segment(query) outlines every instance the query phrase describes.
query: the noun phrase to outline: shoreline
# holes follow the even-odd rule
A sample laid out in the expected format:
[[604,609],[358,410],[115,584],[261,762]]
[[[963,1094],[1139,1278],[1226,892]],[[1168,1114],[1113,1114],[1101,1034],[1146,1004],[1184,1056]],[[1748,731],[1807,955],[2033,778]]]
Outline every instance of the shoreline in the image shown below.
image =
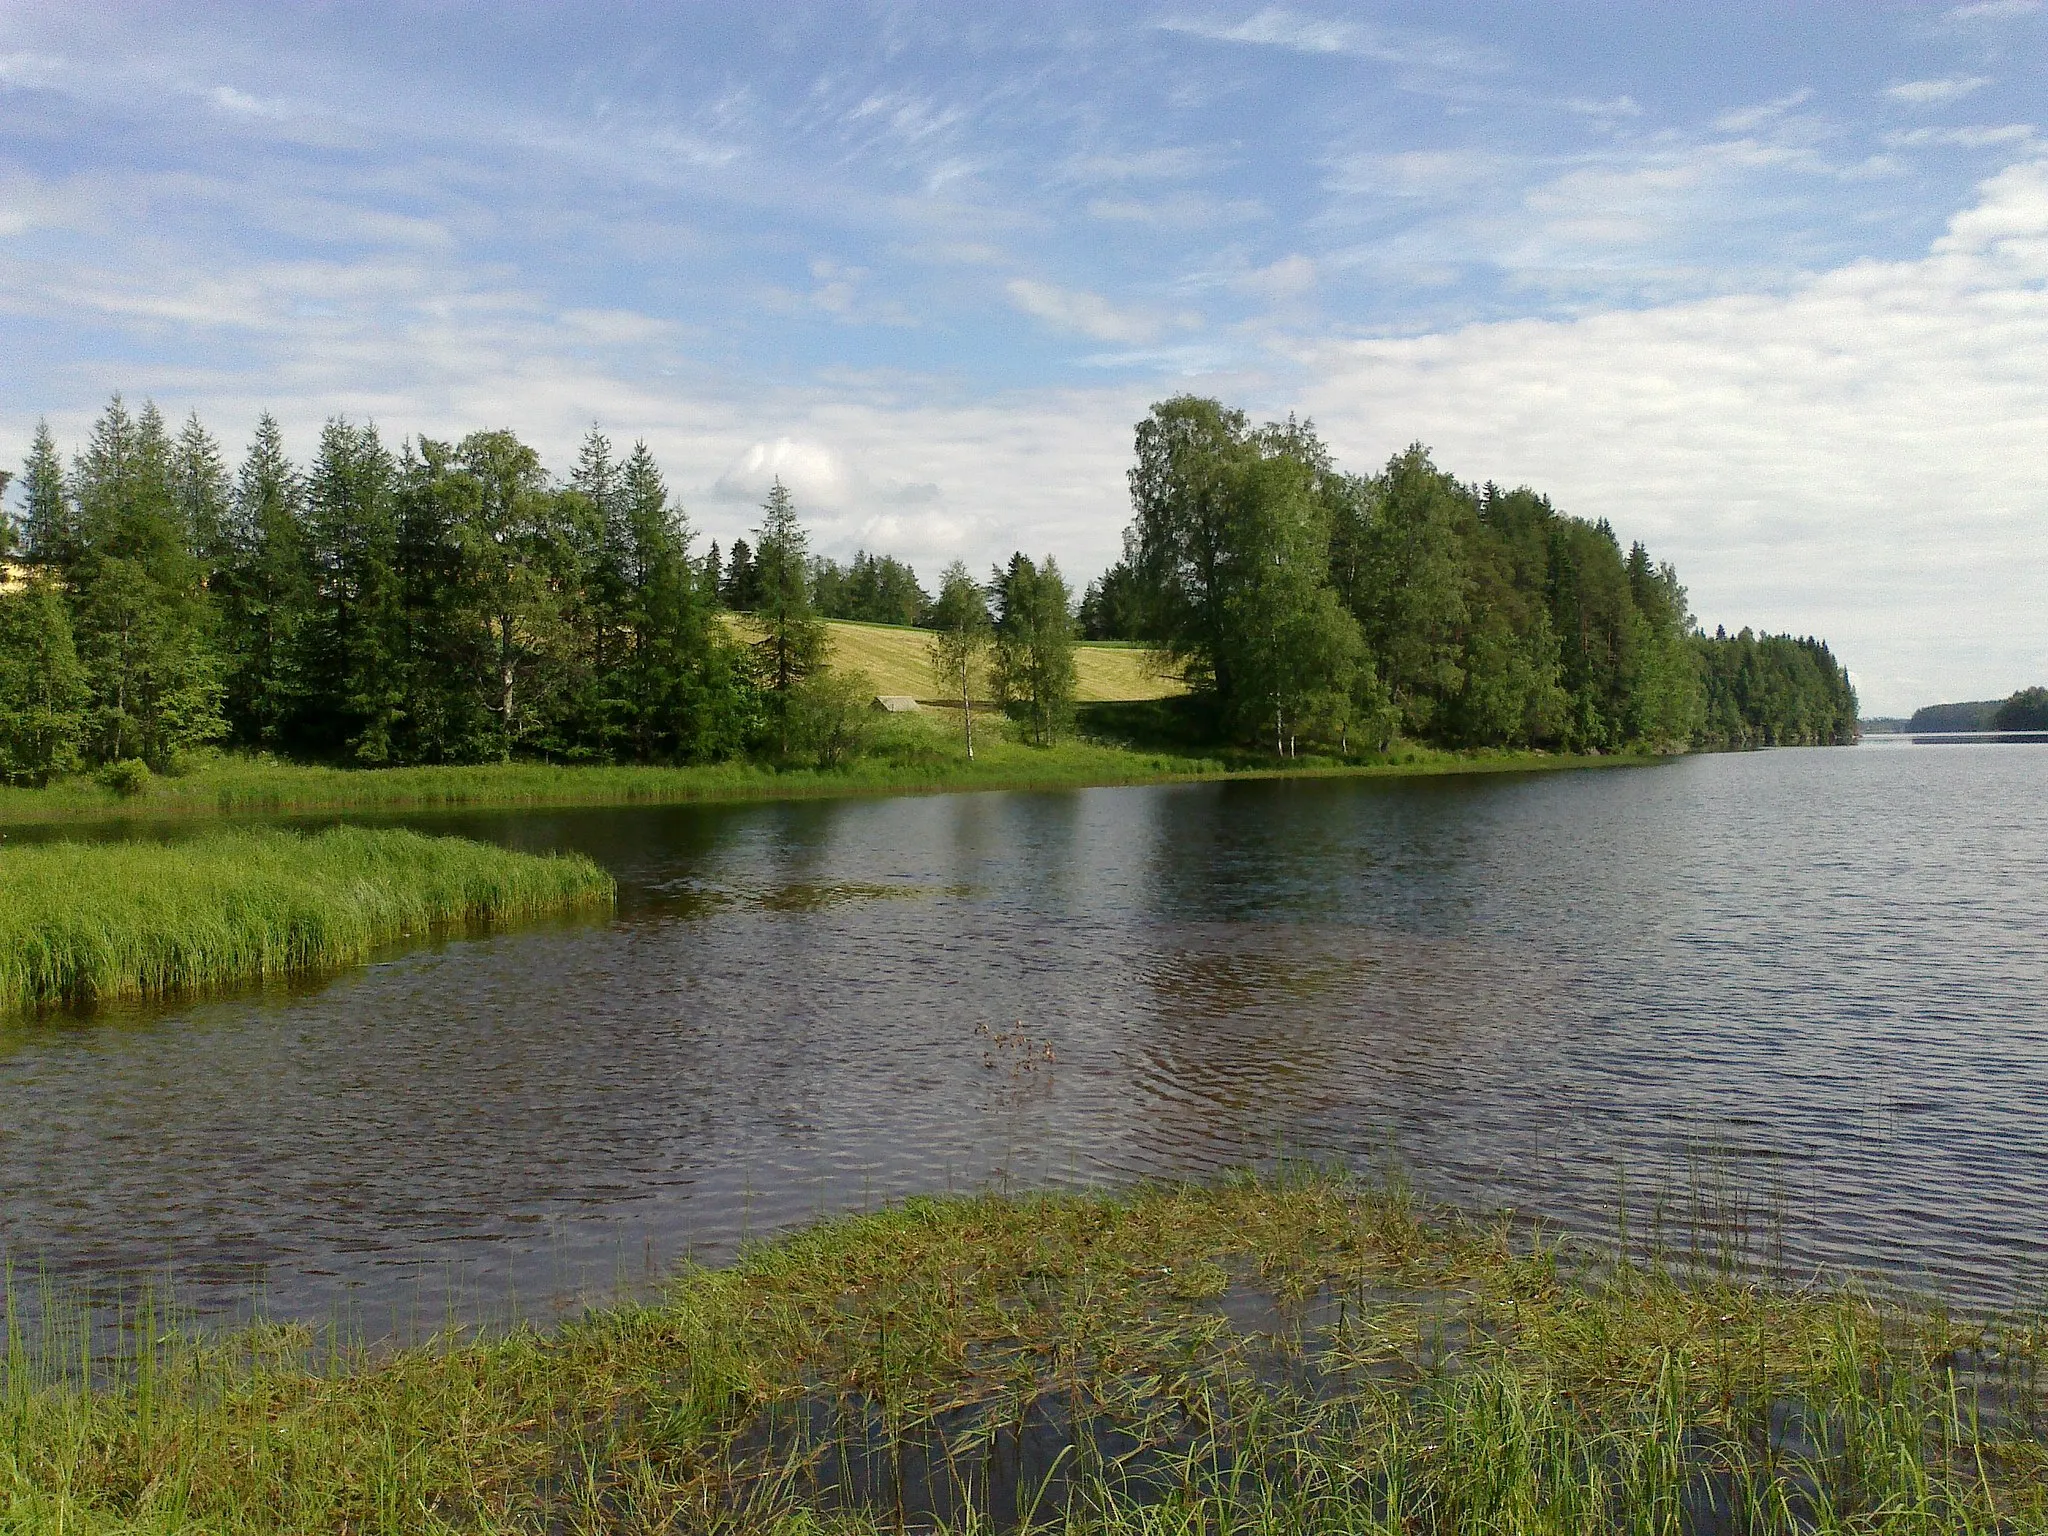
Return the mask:
[[392,1526],[849,1531],[1011,1527],[1032,1510],[1101,1533],[1194,1529],[1337,1532],[1678,1529],[1681,1507],[1721,1503],[1751,1531],[2037,1529],[2048,1508],[2040,1329],[2024,1320],[1977,1321],[1836,1286],[1760,1281],[1693,1257],[1583,1249],[1517,1223],[1419,1207],[1401,1188],[1287,1172],[1092,1194],[930,1197],[819,1223],[746,1250],[729,1267],[680,1269],[654,1301],[597,1305],[565,1323],[379,1350],[307,1323],[263,1322],[217,1337],[180,1333],[146,1303],[120,1318],[112,1363],[79,1380],[79,1317],[11,1345],[0,1367],[12,1429],[0,1442],[0,1509],[32,1527],[192,1521],[220,1531],[339,1531]]
[[550,810],[596,807],[708,805],[977,792],[1023,791],[1289,779],[1375,779],[1650,766],[1673,758],[1648,754],[1584,756],[1534,752],[1405,750],[1380,761],[1261,766],[1190,754],[1154,753],[1080,742],[1042,750],[1003,743],[984,750],[972,764],[960,757],[941,764],[875,761],[840,770],[778,769],[749,764],[667,767],[520,763],[375,769],[225,760],[181,776],[153,778],[140,794],[122,795],[91,780],[70,780],[42,789],[0,788],[0,829],[161,820],[445,811]]

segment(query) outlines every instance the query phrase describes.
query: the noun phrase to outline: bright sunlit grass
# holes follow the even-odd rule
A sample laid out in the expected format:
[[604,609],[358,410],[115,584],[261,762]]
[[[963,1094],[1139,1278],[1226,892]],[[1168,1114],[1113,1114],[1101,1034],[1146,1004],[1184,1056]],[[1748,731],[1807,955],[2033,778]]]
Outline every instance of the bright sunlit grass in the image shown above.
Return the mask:
[[11,1331],[0,1410],[0,1527],[11,1530],[404,1531],[825,1531],[1050,1529],[1110,1533],[1452,1533],[1909,1532],[1925,1536],[2042,1529],[2044,1481],[2039,1330],[1674,1267],[1656,1259],[1583,1264],[1511,1227],[1427,1214],[1396,1193],[1317,1176],[1109,1196],[933,1200],[827,1224],[751,1253],[730,1270],[685,1272],[657,1302],[608,1306],[562,1327],[378,1353],[296,1325],[187,1340],[146,1307],[130,1313],[118,1353],[82,1381],[76,1324]]
[[456,838],[427,837],[407,831],[339,828],[308,836],[275,831],[227,831],[176,843],[57,843],[0,849],[0,1008],[22,1011],[48,1005],[156,996],[320,970],[361,961],[380,945],[458,924],[512,919],[611,904],[615,888],[610,876],[581,856],[533,856]]

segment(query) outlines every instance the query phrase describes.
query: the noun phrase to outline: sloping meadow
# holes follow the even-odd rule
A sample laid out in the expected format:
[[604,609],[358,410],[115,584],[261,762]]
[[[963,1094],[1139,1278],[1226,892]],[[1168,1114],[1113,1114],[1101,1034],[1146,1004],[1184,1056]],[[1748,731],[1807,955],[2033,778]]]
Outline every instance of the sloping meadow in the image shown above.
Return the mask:
[[0,1008],[15,1013],[125,999],[157,998],[327,970],[363,961],[382,946],[451,929],[612,905],[616,886],[609,875],[583,856],[529,855],[457,838],[338,826],[309,835],[273,830],[227,830],[175,842],[61,842],[0,850]]

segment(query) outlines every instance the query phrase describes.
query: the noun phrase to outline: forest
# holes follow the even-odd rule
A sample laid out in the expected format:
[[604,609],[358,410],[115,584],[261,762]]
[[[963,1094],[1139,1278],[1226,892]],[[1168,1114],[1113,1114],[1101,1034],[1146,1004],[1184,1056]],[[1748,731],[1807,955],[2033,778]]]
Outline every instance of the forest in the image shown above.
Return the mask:
[[1088,635],[1149,640],[1177,659],[1222,733],[1247,736],[1383,745],[1397,734],[1449,747],[1547,747],[1571,752],[1830,744],[1856,740],[1857,702],[1847,673],[1819,640],[1697,633],[1676,572],[1635,543],[1624,553],[1610,525],[1563,515],[1535,490],[1466,485],[1436,466],[1418,443],[1371,477],[1341,472],[1309,426],[1292,421],[1258,427],[1212,400],[1182,397],[1159,404],[1139,427],[1124,559],[1084,593],[1079,620]]
[[1078,637],[1145,642],[1187,679],[1186,712],[1210,738],[1285,755],[1381,752],[1398,738],[1440,745],[1596,752],[1853,741],[1857,709],[1847,675],[1819,640],[1696,633],[1675,571],[1531,491],[1461,484],[1416,445],[1371,476],[1342,472],[1306,423],[1251,426],[1242,413],[1194,396],[1161,402],[1138,427],[1124,557],[1074,601],[1055,560],[1018,555],[980,580],[956,562],[931,594],[906,563],[861,551],[847,566],[813,556],[794,500],[778,484],[751,539],[695,554],[693,532],[644,443],[621,455],[595,428],[561,479],[509,430],[388,442],[374,425],[330,419],[308,464],[295,464],[267,414],[235,467],[196,415],[174,432],[152,404],[132,413],[117,396],[67,462],[47,424],[35,432],[6,525],[8,579],[0,600],[0,776],[23,785],[78,771],[166,771],[191,754],[220,747],[354,767],[489,762],[698,763],[749,757],[829,763],[859,742],[848,721],[869,702],[826,665],[822,618],[924,626],[932,631],[935,678],[958,675],[953,695],[994,696],[1039,743],[1073,730],[1071,646]]

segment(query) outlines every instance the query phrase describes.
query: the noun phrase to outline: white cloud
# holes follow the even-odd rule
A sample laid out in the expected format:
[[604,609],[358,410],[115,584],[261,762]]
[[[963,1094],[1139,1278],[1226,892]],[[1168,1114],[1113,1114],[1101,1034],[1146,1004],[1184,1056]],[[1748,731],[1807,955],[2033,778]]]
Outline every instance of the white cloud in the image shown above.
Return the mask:
[[1368,23],[1312,17],[1280,7],[1266,7],[1240,22],[1227,22],[1211,18],[1177,17],[1157,22],[1159,29],[1215,41],[1271,47],[1305,54],[1350,56],[1399,65],[1420,66],[1452,72],[1495,72],[1506,66],[1499,51],[1438,35],[1418,33]]
[[1460,476],[1537,485],[1571,513],[1609,518],[1620,533],[1677,562],[1703,620],[1826,634],[1856,674],[1870,709],[1892,712],[1941,696],[1986,696],[2048,673],[2048,633],[2036,574],[2048,566],[2048,484],[2040,475],[2048,407],[2048,159],[2017,164],[1991,179],[1926,257],[1906,262],[1856,262],[1778,295],[1741,295],[1561,322],[1511,321],[1412,339],[1321,344],[1300,355],[1312,379],[1302,399],[1346,462],[1370,464],[1418,437]]
[[282,120],[290,114],[283,103],[263,99],[226,85],[217,85],[205,94],[215,108],[234,116],[263,120]]
[[1996,126],[1929,127],[1887,134],[1885,143],[1897,148],[1944,147],[1978,149],[2031,144],[2037,136],[2032,125],[2012,124]]
[[1183,146],[1167,146],[1144,150],[1117,152],[1106,151],[1074,156],[1067,161],[1064,169],[1070,179],[1087,185],[1142,180],[1178,180],[1212,172],[1229,163],[1231,157],[1214,150]]
[[2042,0],[1976,0],[1976,2],[1957,6],[1947,12],[1949,19],[1962,21],[2011,19],[2031,14],[2041,9]]
[[1644,109],[1630,96],[1626,94],[1606,100],[1580,97],[1570,98],[1561,103],[1566,111],[1599,122],[1639,117]]
[[1716,118],[1714,126],[1720,131],[1726,133],[1748,133],[1776,122],[1795,109],[1813,98],[1812,88],[1803,88],[1770,101],[1732,110]]
[[1295,253],[1258,268],[1243,273],[1232,280],[1233,287],[1275,303],[1300,299],[1315,289],[1319,276],[1316,262],[1305,255]]
[[850,477],[838,453],[820,442],[781,437],[752,443],[732,463],[713,485],[713,494],[720,500],[760,503],[778,480],[800,504],[834,511],[846,504]]
[[1884,94],[1892,100],[1911,107],[1924,107],[1944,105],[1967,97],[1990,83],[1988,77],[1970,76],[1927,79],[1900,82],[1886,88]]
[[1119,343],[1141,343],[1151,340],[1162,332],[1163,322],[1155,316],[1117,308],[1098,294],[1082,290],[1069,289],[1028,279],[1015,279],[1005,288],[1015,307],[1061,330],[1076,332],[1096,340]]
[[1259,201],[1248,199],[1223,199],[1199,193],[1181,193],[1157,198],[1094,199],[1087,205],[1090,216],[1102,221],[1144,225],[1164,229],[1196,230],[1257,221],[1268,217],[1268,210]]

